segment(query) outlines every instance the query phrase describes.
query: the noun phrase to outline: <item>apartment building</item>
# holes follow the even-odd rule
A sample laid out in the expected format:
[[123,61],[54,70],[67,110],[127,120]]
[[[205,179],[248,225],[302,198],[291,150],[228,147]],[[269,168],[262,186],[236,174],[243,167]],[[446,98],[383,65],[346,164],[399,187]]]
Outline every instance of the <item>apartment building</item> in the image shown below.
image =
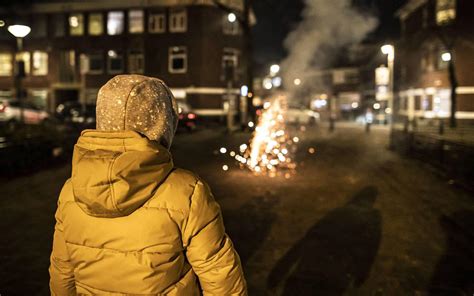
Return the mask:
[[[185,100],[201,115],[225,115],[229,80],[233,82],[231,92],[237,94],[245,78],[245,56],[242,30],[238,21],[229,21],[229,12],[215,6],[213,0],[150,0],[136,1],[114,0],[98,0],[94,1],[44,1],[24,7],[1,8],[0,13],[0,41],[0,96],[14,96],[14,60],[24,60],[26,76],[23,80],[23,87],[31,100],[51,112],[60,104],[67,101],[82,101],[94,105],[98,88],[116,74],[135,73],[161,78],[168,84],[177,98]],[[26,24],[31,27],[31,33],[24,38],[22,51],[18,51],[14,37],[7,30],[8,25],[15,23]],[[242,11],[242,0],[221,1],[237,13]]]
[[416,118],[448,118],[451,113],[451,85],[449,77],[449,61],[452,59],[458,84],[457,91],[456,118],[467,123],[474,119],[474,77],[472,73],[474,66],[474,35],[472,31],[474,24],[474,2],[470,0],[411,0],[397,12],[401,23],[401,39],[396,48],[395,64],[399,75],[396,85],[399,91],[398,102],[398,114],[403,118],[412,120]]

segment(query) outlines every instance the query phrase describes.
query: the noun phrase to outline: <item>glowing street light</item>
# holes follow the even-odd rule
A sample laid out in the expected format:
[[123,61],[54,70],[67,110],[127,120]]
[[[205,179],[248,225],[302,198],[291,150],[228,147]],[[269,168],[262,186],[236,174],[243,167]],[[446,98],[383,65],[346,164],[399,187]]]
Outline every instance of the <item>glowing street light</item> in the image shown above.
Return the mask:
[[229,13],[227,18],[230,23],[234,23],[237,19],[237,16],[233,13]]
[[450,62],[452,58],[452,56],[450,52],[444,52],[443,54],[442,52],[441,59],[445,62]]
[[373,103],[373,107],[375,110],[379,110],[381,106],[379,103],[375,103],[374,105]]
[[270,74],[273,76],[277,74],[280,70],[280,66],[277,64],[273,64],[272,66],[271,64],[270,70]]
[[31,31],[31,29],[29,26],[23,25],[11,25],[7,28],[10,33],[17,38],[23,38],[27,36]]
[[394,46],[389,44],[385,44],[387,45],[383,45],[381,48],[382,53],[386,55],[393,54],[394,52]]
[[297,79],[294,79],[293,83],[294,81],[294,85],[299,86],[301,84],[301,80],[299,78],[295,78]]

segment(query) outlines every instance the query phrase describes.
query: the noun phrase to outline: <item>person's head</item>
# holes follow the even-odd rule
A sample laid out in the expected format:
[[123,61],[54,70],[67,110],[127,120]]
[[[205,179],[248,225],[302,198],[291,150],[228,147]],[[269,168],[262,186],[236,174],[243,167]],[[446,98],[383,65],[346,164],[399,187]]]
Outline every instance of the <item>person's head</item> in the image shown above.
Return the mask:
[[118,131],[131,130],[139,133],[153,141],[157,141],[164,146],[169,149],[177,127],[178,117],[178,110],[176,102],[169,88],[160,79],[138,75],[117,75],[106,83],[99,91],[97,99],[96,113],[97,121],[97,130],[108,131]]

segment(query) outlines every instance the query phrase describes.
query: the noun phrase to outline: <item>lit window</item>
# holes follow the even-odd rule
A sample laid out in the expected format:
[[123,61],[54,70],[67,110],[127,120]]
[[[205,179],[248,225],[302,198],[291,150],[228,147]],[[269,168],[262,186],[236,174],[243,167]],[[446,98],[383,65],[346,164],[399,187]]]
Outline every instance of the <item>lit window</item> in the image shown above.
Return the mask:
[[91,13],[89,16],[89,25],[88,30],[89,28],[89,34],[95,36],[104,34],[103,33],[103,17],[102,13]]
[[132,33],[143,33],[144,29],[144,14],[143,10],[133,10],[129,11],[129,32]]
[[124,65],[123,60],[123,56],[120,52],[113,50],[109,50],[107,53],[108,69],[108,73],[112,74],[121,73],[123,72]]
[[124,29],[124,13],[121,11],[112,11],[108,13],[107,27],[107,31],[108,35],[118,35],[123,33]]
[[456,17],[456,0],[437,0],[436,5],[436,21],[438,25],[446,25],[452,22]]
[[144,73],[144,57],[143,52],[139,51],[132,51],[129,53],[128,62],[128,72],[133,74],[134,73],[140,74]]
[[48,54],[45,52],[38,51],[34,51],[33,54],[33,69],[32,74],[38,76],[43,75],[47,75],[48,73]]
[[103,60],[103,56],[102,52],[95,52],[97,53],[92,53],[88,55],[89,63],[89,68],[87,72],[89,74],[99,74],[103,73],[103,67],[104,63]]
[[9,53],[0,53],[0,76],[11,76],[12,74],[12,55]]
[[162,33],[166,31],[166,15],[163,13],[155,13],[149,15],[149,25],[148,23],[149,28],[148,29],[150,33]]
[[25,74],[29,74],[30,72],[30,53],[28,52],[20,52],[16,54],[16,60],[19,61],[23,61],[24,63],[24,68]]
[[223,30],[224,34],[232,35],[236,35],[239,34],[239,22],[236,20],[232,22],[229,21],[228,14],[225,14],[223,18]]
[[183,9],[181,10],[170,11],[169,27],[170,32],[186,32],[187,30],[187,14],[186,10]]
[[238,66],[238,60],[239,52],[237,49],[229,48],[224,48],[222,59],[222,63],[224,75],[225,80],[231,80],[235,79],[235,76],[236,70]]
[[71,14],[69,17],[69,32],[71,36],[79,36],[84,34],[84,25],[83,14],[79,13],[74,13],[76,14]]
[[187,69],[187,51],[186,47],[170,47],[169,50],[169,72],[172,73],[186,73]]

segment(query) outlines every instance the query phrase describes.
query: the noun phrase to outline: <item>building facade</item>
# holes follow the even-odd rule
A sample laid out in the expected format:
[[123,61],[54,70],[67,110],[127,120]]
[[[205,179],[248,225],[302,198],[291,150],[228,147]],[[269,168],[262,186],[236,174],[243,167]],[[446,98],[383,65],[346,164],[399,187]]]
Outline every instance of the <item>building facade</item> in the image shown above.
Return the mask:
[[456,90],[457,98],[456,118],[467,123],[474,119],[474,77],[471,73],[474,68],[474,35],[472,29],[474,25],[474,2],[470,0],[411,0],[397,12],[401,23],[401,38],[396,47],[395,63],[398,74],[396,84],[398,91],[398,115],[403,119],[432,118],[439,119],[448,118],[451,113],[451,85],[449,75],[449,61],[452,59],[458,83]]
[[[0,96],[14,96],[14,61],[20,59],[24,60],[26,76],[23,80],[23,87],[35,103],[52,112],[60,104],[67,101],[78,101],[94,105],[99,88],[112,77],[119,74],[134,73],[161,78],[170,86],[176,98],[186,100],[200,115],[222,115],[226,113],[226,100],[229,92],[237,94],[244,80],[246,61],[242,31],[238,21],[230,22],[228,16],[229,12],[215,6],[212,0],[149,0],[145,1],[100,0],[96,1],[47,1],[22,8],[17,7],[0,11],[0,20],[4,20],[4,26],[0,28]],[[19,53],[14,37],[7,32],[8,25],[18,22],[28,24],[33,31],[23,39],[23,49]],[[242,10],[242,1],[238,0],[219,1],[238,13]]]

